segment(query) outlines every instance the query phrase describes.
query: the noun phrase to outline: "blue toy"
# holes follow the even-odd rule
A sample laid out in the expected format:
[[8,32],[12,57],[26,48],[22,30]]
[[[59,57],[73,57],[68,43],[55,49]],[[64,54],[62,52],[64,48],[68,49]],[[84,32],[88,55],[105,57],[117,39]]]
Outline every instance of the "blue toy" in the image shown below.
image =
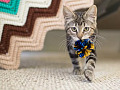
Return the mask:
[[88,57],[94,48],[94,46],[93,41],[92,43],[89,39],[85,39],[83,40],[79,40],[75,42],[74,46],[74,50],[76,50],[76,53],[79,57],[84,58],[85,58],[87,55]]

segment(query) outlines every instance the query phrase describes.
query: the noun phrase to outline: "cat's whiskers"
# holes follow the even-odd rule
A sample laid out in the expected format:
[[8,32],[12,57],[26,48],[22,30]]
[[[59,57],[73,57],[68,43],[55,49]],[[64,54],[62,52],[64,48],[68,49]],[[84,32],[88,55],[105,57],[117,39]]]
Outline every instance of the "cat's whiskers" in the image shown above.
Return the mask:
[[[67,52],[67,48],[65,44],[64,51],[66,54]],[[68,46],[70,43],[67,43]]]
[[66,36],[66,33],[61,36],[59,37],[63,37]]
[[101,47],[98,41],[97,40],[95,41],[96,43],[99,47],[101,50]]
[[59,44],[60,45],[66,41],[66,39],[62,40]]
[[98,43],[102,46],[103,46],[103,43],[98,39],[97,38]]
[[[61,49],[62,46],[64,50],[67,50],[66,43],[67,43],[68,46],[70,44],[70,42],[68,44],[67,41],[70,41],[65,39],[60,42],[60,44],[59,44],[59,50]],[[65,51],[66,52],[66,51]]]
[[59,46],[59,50],[60,50],[62,46],[66,46],[64,45],[66,41],[66,39],[65,39],[63,40],[62,40],[58,46]]
[[97,37],[103,40],[106,40],[106,38],[100,35],[96,34]]

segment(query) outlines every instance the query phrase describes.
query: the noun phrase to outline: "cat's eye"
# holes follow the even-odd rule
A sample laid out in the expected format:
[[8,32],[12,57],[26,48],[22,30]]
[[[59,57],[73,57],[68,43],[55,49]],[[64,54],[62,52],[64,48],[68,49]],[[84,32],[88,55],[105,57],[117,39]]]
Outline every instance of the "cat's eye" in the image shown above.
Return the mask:
[[83,32],[89,31],[89,27],[85,27],[83,31],[85,31]]
[[75,27],[71,27],[71,29],[73,32],[77,32],[77,28]]

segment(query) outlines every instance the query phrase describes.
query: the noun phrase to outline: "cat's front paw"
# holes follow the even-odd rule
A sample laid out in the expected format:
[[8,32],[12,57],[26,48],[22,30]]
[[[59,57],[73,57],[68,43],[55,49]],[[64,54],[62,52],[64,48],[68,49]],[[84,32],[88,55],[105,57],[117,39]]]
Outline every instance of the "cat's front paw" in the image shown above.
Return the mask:
[[81,75],[82,73],[82,69],[81,71],[80,67],[75,68],[73,70],[73,74],[76,75]]
[[87,64],[86,65],[84,72],[84,75],[88,81],[92,82],[94,79],[94,75],[95,63],[93,60],[89,60]]
[[87,68],[84,72],[84,74],[87,80],[91,82],[94,80],[94,71],[92,71],[88,69]]

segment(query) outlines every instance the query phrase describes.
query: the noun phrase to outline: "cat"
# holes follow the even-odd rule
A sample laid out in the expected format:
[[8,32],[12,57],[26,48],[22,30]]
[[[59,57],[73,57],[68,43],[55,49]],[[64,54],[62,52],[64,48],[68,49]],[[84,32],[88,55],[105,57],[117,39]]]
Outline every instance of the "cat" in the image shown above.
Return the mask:
[[65,21],[66,40],[67,42],[67,49],[69,53],[69,55],[71,59],[73,67],[73,72],[75,75],[79,75],[82,74],[82,70],[79,64],[79,63],[78,59],[77,61],[78,55],[75,54],[74,45],[75,41],[79,40],[88,39],[93,42],[95,46],[95,50],[92,50],[91,54],[85,58],[85,66],[83,72],[84,75],[88,81],[93,81],[94,79],[94,72],[96,60],[97,60],[96,55],[96,42],[97,26],[97,9],[96,5],[92,5],[87,11],[81,12],[73,12],[65,6],[63,6],[63,13]]

